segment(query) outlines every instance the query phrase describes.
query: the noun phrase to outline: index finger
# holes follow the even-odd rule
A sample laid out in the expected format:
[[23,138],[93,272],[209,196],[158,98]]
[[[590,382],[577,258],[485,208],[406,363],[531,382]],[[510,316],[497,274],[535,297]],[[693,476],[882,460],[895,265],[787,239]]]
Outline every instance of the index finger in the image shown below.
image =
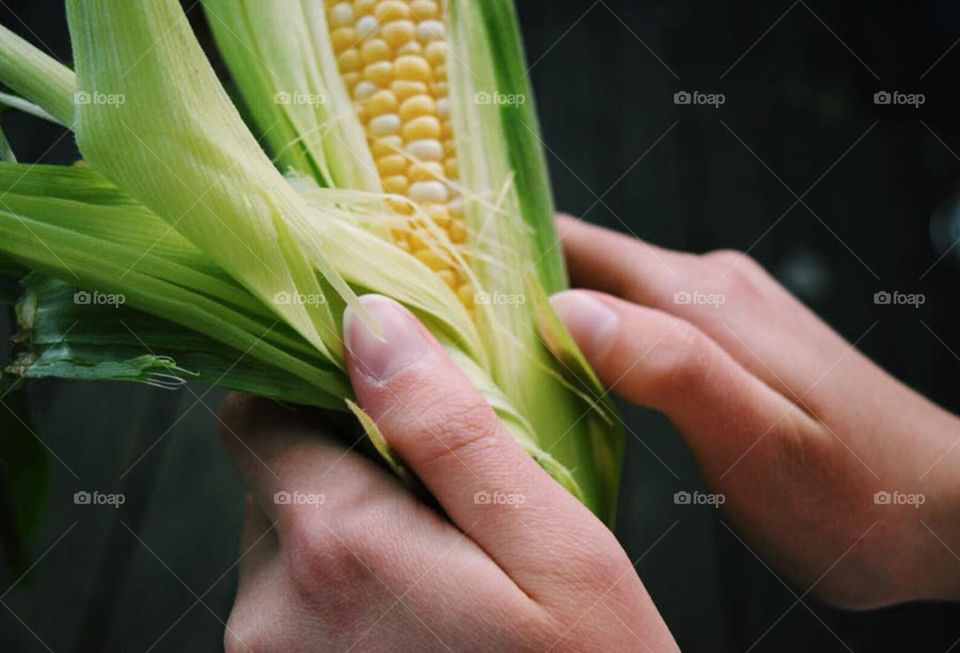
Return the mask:
[[379,325],[383,337],[374,336],[349,308],[345,320],[347,363],[354,390],[362,407],[370,414],[391,446],[434,495],[454,523],[491,556],[521,587],[549,592],[560,569],[569,569],[573,551],[589,551],[599,555],[622,556],[604,525],[544,471],[504,427],[488,404],[433,336],[404,307],[384,297],[367,295],[360,300]]

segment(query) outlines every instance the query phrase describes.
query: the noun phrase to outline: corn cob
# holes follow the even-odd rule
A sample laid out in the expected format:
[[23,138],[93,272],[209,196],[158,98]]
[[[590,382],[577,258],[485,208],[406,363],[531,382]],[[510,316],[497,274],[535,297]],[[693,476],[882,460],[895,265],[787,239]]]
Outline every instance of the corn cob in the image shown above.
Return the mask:
[[[504,426],[551,475],[609,523],[614,514],[622,441],[612,405],[546,299],[567,284],[552,225],[552,205],[512,0],[202,0],[214,37],[271,158],[247,126],[205,59],[177,0],[67,0],[76,74],[0,27],[0,80],[73,131],[87,166],[63,168],[0,163],[0,263],[13,262],[66,280],[68,287],[33,293],[34,316],[56,314],[97,327],[91,342],[82,327],[61,333],[55,323],[44,322],[48,341],[65,345],[43,355],[56,365],[24,367],[22,375],[174,381],[190,368],[206,381],[273,397],[354,411],[387,462],[399,465],[372,423],[353,403],[343,364],[341,312],[365,291],[391,296],[414,310],[491,405]],[[125,295],[124,319],[93,322],[89,308],[69,302],[71,286]],[[144,324],[161,335],[165,355],[122,358],[143,345],[132,337],[128,324]],[[124,98],[110,105],[76,101],[75,92]],[[202,345],[189,345],[186,334],[206,334]]]
[[[448,49],[441,5],[434,0],[354,0],[326,0],[327,22],[340,73],[362,121],[384,192],[404,196],[420,207],[453,245],[462,245],[468,240],[461,199],[455,183],[458,175],[446,66]],[[418,257],[450,287],[468,310],[474,309],[474,287],[421,220],[401,217],[412,213],[410,204],[395,201],[390,205],[398,217],[398,226],[392,230],[394,244]]]

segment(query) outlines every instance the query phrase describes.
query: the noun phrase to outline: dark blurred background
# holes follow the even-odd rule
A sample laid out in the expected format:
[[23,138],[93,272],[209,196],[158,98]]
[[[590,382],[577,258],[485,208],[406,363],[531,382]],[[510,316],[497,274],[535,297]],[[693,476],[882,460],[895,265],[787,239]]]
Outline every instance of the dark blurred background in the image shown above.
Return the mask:
[[[747,250],[850,341],[859,340],[859,348],[903,381],[954,412],[960,411],[958,314],[960,213],[959,49],[960,9],[954,2],[778,2],[631,0],[520,2],[519,6],[558,208],[664,246],[698,252],[721,248]],[[29,391],[38,433],[51,452],[47,516],[28,544],[37,566],[9,592],[16,575],[0,578],[0,651],[207,651],[219,648],[236,581],[234,563],[242,510],[243,485],[219,446],[214,413],[224,393],[193,385],[175,394],[134,385],[38,383]],[[960,608],[945,604],[913,605],[860,614],[833,610],[780,581],[734,537],[713,508],[673,505],[674,491],[703,489],[684,444],[664,417],[625,406],[628,437],[618,534],[683,650],[693,651],[947,651],[959,643]],[[0,21],[68,64],[71,58],[62,3],[56,0],[0,0]],[[71,137],[58,128],[9,112],[2,124],[20,161],[68,164],[78,156]],[[92,510],[72,503],[75,490],[125,492],[128,503],[119,509]],[[923,292],[927,301],[920,309],[874,305],[875,291]],[[920,107],[874,104],[879,91],[924,94]],[[674,104],[675,92],[723,93],[722,106]],[[205,44],[209,42],[200,7],[184,2]],[[10,324],[1,322],[0,337],[9,338]]]

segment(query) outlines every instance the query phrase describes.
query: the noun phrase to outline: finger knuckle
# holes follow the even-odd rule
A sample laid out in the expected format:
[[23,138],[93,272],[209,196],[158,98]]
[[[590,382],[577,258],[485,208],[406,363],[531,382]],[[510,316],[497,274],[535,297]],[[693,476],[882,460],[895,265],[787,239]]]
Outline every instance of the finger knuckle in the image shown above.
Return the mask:
[[668,333],[648,353],[649,359],[646,366],[649,379],[662,392],[680,391],[694,394],[708,382],[716,353],[714,345],[704,333],[690,323],[678,320],[670,326]]
[[417,449],[422,464],[440,463],[449,459],[469,458],[476,459],[479,455],[497,447],[500,441],[499,425],[491,408],[481,397],[448,390],[441,392],[433,392],[431,397],[412,403],[419,409],[408,437],[414,440],[409,444]]
[[839,470],[833,469],[836,459],[836,448],[831,436],[823,430],[810,428],[796,419],[784,419],[771,434],[769,445],[774,449],[773,453],[780,473],[798,483],[807,484],[813,482],[823,483],[825,479],[834,479]]
[[362,559],[362,539],[353,533],[338,533],[340,529],[319,518],[299,520],[287,529],[287,540],[284,544],[292,577],[300,595],[311,603],[324,600],[332,588],[350,586],[366,580],[370,574],[369,568]]
[[578,579],[586,586],[594,589],[599,588],[613,588],[615,583],[624,576],[629,567],[629,563],[619,547],[593,545],[589,548],[583,548],[570,557],[570,563],[569,568]]
[[754,293],[760,294],[764,286],[770,279],[769,275],[762,265],[747,253],[729,249],[724,249],[706,253],[702,258],[707,262],[708,275],[724,289],[731,291]]
[[722,271],[734,268],[741,267],[746,270],[753,270],[760,267],[758,263],[747,253],[733,249],[720,249],[708,252],[702,255],[702,260],[706,261],[708,265],[718,270]]

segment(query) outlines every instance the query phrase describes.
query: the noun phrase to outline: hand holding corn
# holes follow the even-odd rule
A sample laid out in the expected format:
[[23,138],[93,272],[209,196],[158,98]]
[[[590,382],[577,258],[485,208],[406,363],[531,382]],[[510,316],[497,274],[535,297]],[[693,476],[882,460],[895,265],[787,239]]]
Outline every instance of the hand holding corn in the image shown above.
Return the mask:
[[224,438],[252,493],[241,548],[240,584],[225,636],[226,651],[401,650],[678,650],[624,551],[606,526],[542,469],[502,426],[493,411],[432,335],[404,307],[382,296],[366,295],[360,301],[382,328],[380,339],[349,311],[345,319],[347,365],[358,399],[400,457],[427,487],[449,519],[421,503],[401,483],[366,459],[317,437],[316,426],[264,401],[239,396],[226,405]]
[[[798,586],[840,606],[862,609],[913,600],[960,599],[960,567],[953,552],[960,550],[960,526],[957,521],[960,484],[959,420],[891,377],[828,327],[746,255],[728,251],[695,255],[662,249],[564,217],[557,223],[575,285],[596,291],[570,291],[554,297],[553,304],[602,380],[623,398],[665,413],[687,440],[710,487],[726,496],[724,507],[748,543]],[[726,299],[712,304],[682,301],[694,293]]]
[[[403,309],[383,298],[362,299],[384,326],[385,342],[370,337],[359,323],[347,326],[350,375],[360,400],[395,448],[438,500],[450,521],[414,500],[401,485],[360,458],[315,438],[315,426],[276,421],[276,409],[243,398],[226,410],[232,433],[224,435],[253,491],[244,537],[240,587],[226,636],[228,650],[281,646],[288,651],[317,644],[432,648],[444,644],[483,649],[674,650],[676,646],[627,559],[607,529],[526,458],[428,334]],[[956,599],[960,594],[960,575],[950,552],[960,538],[955,522],[956,463],[949,452],[959,430],[956,419],[894,380],[847,344],[745,256],[727,251],[698,256],[664,250],[563,217],[558,225],[575,283],[594,289],[562,292],[552,302],[603,381],[626,399],[662,411],[672,419],[694,451],[709,484],[726,495],[725,507],[750,544],[803,589],[841,606],[865,608],[918,599]],[[282,487],[325,494],[321,507],[274,504],[272,497]],[[674,293],[696,289],[725,296],[721,308],[673,303]],[[926,498],[921,505],[877,502],[874,494],[888,490]]]

